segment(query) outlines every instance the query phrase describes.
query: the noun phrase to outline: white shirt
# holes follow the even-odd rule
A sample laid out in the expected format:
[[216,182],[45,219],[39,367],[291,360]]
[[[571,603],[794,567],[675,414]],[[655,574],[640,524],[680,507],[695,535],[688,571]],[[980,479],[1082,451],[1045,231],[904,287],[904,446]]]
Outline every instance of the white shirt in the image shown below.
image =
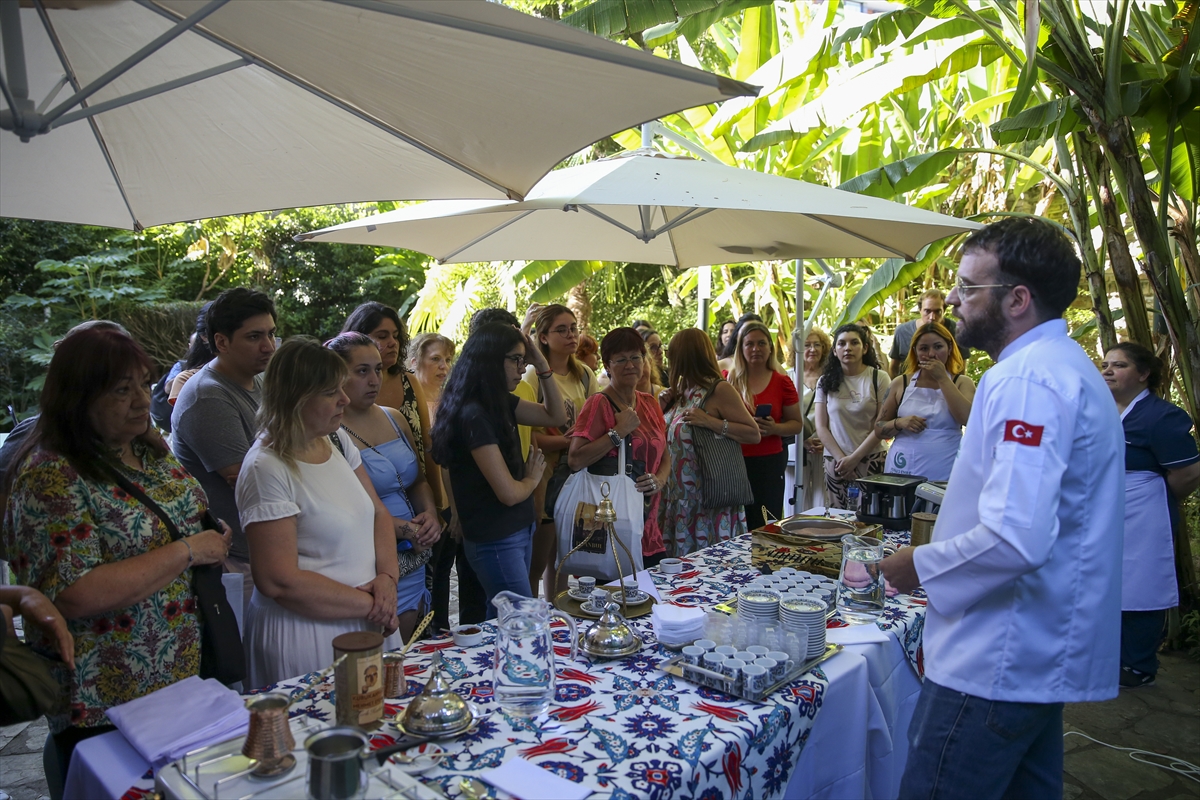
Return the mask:
[[926,676],[937,684],[989,700],[1038,703],[1097,701],[1116,697],[1118,682],[1124,497],[1124,438],[1115,403],[1094,364],[1068,335],[1064,320],[1051,320],[1023,334],[1005,348],[996,364],[981,380],[930,545],[917,548],[913,561],[930,600],[924,634]]
[[374,505],[354,471],[362,463],[360,453],[345,433],[340,430],[336,433],[342,443],[344,456],[333,448],[330,457],[322,464],[299,462],[294,471],[259,439],[250,447],[239,473],[236,494],[242,527],[253,523],[295,517],[299,569],[314,572],[349,586],[358,586],[373,580],[377,573],[374,539]]
[[[866,366],[857,376],[843,375],[837,392],[829,393],[824,389],[822,381],[817,381],[814,403],[827,405],[830,433],[844,454],[848,455],[856,450],[874,429],[874,423],[881,405],[886,398],[889,386],[886,372]],[[871,453],[882,452],[885,448],[881,441]],[[825,457],[832,458],[828,450]]]

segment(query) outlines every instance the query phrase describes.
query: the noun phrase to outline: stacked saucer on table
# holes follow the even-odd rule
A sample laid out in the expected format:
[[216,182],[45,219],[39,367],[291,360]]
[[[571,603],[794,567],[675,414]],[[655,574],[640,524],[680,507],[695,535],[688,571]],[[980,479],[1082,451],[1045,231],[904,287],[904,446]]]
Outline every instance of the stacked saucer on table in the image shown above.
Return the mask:
[[779,591],[771,588],[763,588],[759,586],[748,586],[741,589],[738,594],[738,615],[746,618],[773,624],[778,621],[781,595]]
[[821,654],[824,650],[826,642],[826,613],[828,606],[823,598],[807,594],[790,593],[782,599],[779,608],[779,619],[786,630],[798,630],[802,625],[807,631],[808,638],[807,647],[807,657],[811,659]]

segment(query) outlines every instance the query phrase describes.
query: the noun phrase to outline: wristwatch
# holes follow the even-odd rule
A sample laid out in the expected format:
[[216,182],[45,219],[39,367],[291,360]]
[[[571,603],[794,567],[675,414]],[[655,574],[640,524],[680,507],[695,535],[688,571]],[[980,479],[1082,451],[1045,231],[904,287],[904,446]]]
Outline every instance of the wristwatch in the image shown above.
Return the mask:
[[621,443],[621,438],[617,432],[615,428],[610,428],[607,433],[614,447],[619,447]]

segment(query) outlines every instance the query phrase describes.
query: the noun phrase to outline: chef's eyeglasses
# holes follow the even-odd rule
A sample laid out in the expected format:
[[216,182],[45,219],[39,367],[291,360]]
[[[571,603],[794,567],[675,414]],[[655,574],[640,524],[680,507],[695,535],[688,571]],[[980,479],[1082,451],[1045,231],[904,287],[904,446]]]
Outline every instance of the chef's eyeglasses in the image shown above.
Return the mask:
[[966,297],[972,292],[978,289],[1003,288],[1013,288],[1019,284],[965,284],[960,277],[955,280],[954,288],[958,293],[960,297]]

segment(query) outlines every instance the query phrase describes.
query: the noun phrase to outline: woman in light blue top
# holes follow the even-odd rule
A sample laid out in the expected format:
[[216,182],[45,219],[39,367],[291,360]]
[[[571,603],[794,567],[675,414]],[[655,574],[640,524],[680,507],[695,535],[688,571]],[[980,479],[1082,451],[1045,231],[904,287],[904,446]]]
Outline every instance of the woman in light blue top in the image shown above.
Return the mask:
[[325,344],[347,362],[351,374],[343,388],[351,401],[344,411],[341,427],[359,450],[369,479],[395,524],[400,573],[397,589],[397,610],[400,631],[407,642],[419,620],[428,612],[431,598],[425,582],[425,565],[432,553],[431,546],[439,539],[442,527],[430,487],[425,478],[422,461],[417,456],[412,431],[405,417],[398,410],[377,406],[375,401],[382,383],[382,362],[378,349],[368,336],[352,332],[342,334]]

